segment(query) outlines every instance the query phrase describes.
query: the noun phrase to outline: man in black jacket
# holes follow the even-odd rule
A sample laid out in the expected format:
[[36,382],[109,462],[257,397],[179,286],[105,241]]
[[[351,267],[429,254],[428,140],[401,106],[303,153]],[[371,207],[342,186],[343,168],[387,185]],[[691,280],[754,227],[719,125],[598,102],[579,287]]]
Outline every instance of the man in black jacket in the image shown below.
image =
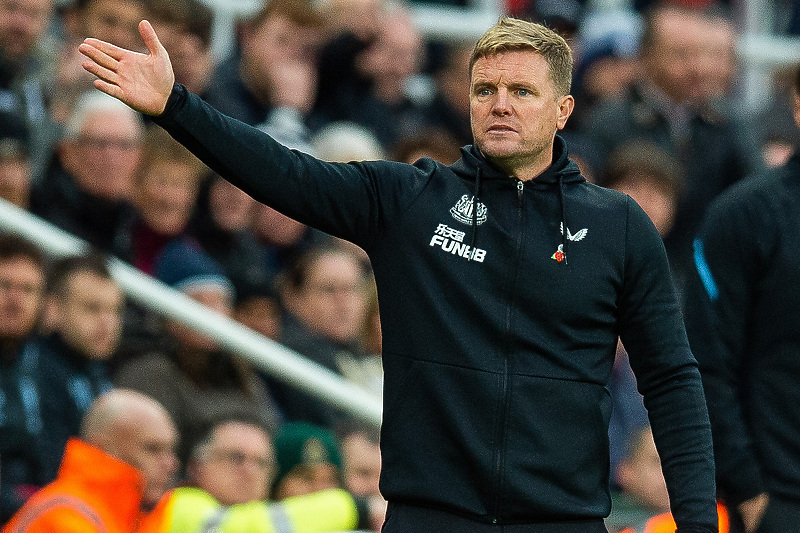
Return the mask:
[[56,478],[68,437],[78,436],[82,418],[94,400],[112,387],[107,362],[115,353],[119,345],[122,327],[124,299],[122,291],[108,270],[105,257],[93,253],[89,255],[69,257],[56,261],[50,269],[45,306],[46,326],[49,332],[38,340],[40,356],[37,380],[40,389],[43,429],[41,439],[42,459],[48,483]]
[[42,427],[38,386],[36,379],[38,372],[39,351],[34,339],[40,313],[44,283],[44,259],[40,250],[20,237],[12,235],[0,235],[0,473],[2,480],[0,487],[0,525],[10,518],[45,481],[38,448]]
[[331,164],[285,148],[267,136],[219,113],[173,81],[168,57],[148,22],[139,25],[150,55],[137,54],[91,38],[79,48],[89,59],[83,66],[99,77],[95,87],[148,114],[225,178],[288,216],[360,245],[369,254],[379,292],[385,377],[381,489],[389,504],[384,532],[606,532],[602,519],[609,511],[608,425],[610,404],[606,387],[619,335],[623,338],[648,408],[680,533],[717,531],[711,432],[697,366],[688,346],[661,238],[642,210],[627,196],[586,183],[556,132],[564,127],[575,103],[569,93],[572,65],[570,48],[560,36],[542,26],[505,17],[477,42],[471,61],[471,114],[475,145],[463,148],[461,159],[450,167],[425,158],[412,165],[393,162]]
[[[690,281],[692,298],[686,304],[687,329],[702,372],[712,426],[720,492],[733,511],[742,518],[741,531],[767,533],[796,530],[800,521],[800,383],[798,324],[800,320],[800,285],[795,281],[800,263],[800,236],[796,230],[800,221],[800,157],[796,154],[783,166],[732,186],[712,204],[695,244],[695,272]],[[798,69],[793,95],[795,120],[800,124],[800,73]]]

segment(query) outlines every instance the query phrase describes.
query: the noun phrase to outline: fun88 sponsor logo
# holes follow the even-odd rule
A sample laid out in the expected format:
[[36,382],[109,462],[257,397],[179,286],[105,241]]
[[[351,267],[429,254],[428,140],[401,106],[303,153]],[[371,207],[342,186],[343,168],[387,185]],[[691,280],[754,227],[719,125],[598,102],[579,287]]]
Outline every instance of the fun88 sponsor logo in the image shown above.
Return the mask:
[[431,247],[439,247],[444,251],[453,255],[459,256],[468,260],[473,260],[479,262],[483,262],[486,256],[486,251],[479,248],[475,248],[463,243],[465,232],[451,228],[445,224],[439,224],[435,231],[429,244]]

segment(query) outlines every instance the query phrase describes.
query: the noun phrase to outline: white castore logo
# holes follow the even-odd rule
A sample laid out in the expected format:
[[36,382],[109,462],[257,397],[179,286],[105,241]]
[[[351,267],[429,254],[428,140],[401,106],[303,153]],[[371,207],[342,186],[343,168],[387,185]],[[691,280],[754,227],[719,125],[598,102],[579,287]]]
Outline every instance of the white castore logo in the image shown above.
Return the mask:
[[[570,231],[568,227],[566,230],[567,234],[566,235],[569,241],[580,241],[584,239],[588,233],[588,228],[584,228],[573,234]],[[564,227],[563,222],[560,227],[561,234],[564,235]]]
[[[473,198],[466,194],[460,198],[460,199],[450,210],[451,215],[458,221],[467,225],[472,225],[473,213]],[[477,202],[477,224],[480,225],[486,221],[487,217],[487,210],[485,205],[481,202]]]

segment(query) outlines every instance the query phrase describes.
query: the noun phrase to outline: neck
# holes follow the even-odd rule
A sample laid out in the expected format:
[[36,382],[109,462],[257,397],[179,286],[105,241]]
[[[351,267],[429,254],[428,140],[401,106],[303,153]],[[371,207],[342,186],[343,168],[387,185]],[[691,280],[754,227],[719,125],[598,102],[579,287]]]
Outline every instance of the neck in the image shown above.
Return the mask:
[[20,349],[24,342],[24,338],[5,338],[0,340],[0,362],[7,364],[13,364],[18,359],[19,355]]

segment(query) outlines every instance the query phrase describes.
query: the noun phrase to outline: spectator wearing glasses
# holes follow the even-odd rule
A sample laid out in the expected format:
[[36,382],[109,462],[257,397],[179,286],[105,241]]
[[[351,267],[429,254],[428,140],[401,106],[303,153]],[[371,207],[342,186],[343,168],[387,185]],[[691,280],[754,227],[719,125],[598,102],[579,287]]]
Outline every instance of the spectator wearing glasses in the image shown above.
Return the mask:
[[129,202],[139,161],[144,130],[139,114],[109,98],[93,92],[84,94],[66,125],[66,134],[60,141],[46,177],[33,187],[31,212],[88,241],[102,251],[110,251],[120,224],[130,215],[131,209]]

